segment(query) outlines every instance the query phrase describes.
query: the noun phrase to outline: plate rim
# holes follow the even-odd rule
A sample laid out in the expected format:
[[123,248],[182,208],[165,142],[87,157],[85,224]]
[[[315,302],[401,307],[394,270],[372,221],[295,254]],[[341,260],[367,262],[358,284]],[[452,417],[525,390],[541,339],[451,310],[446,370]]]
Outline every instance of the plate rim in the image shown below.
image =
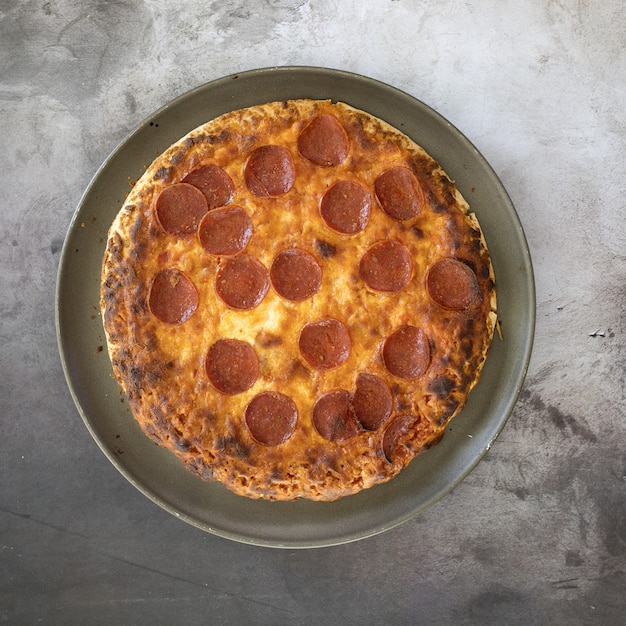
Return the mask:
[[[253,69],[226,75],[199,85],[177,96],[148,115],[119,142],[96,171],[82,195],[75,209],[68,227],[58,267],[55,294],[55,324],[58,348],[65,379],[78,412],[92,437],[105,455],[118,471],[137,489],[156,504],[176,517],[196,527],[218,536],[243,543],[267,547],[296,548],[326,547],[360,540],[386,531],[404,523],[432,506],[460,484],[483,458],[506,424],[514,408],[524,383],[533,348],[536,320],[536,294],[533,268],[527,241],[519,216],[503,184],[491,166],[470,140],[438,112],[421,100],[393,86],[372,78],[344,70],[312,66],[285,65]],[[501,195],[508,204],[508,216],[514,222],[515,232],[521,244],[523,256],[521,261],[529,280],[526,286],[530,300],[528,304],[529,316],[514,387],[489,439],[469,463],[446,488],[433,494],[413,509],[401,515],[356,534],[337,532],[324,539],[293,538],[283,540],[271,539],[212,526],[177,508],[160,494],[142,484],[98,434],[75,388],[64,338],[63,323],[63,300],[65,283],[70,261],[69,248],[73,232],[78,228],[81,211],[97,183],[110,165],[151,121],[212,89],[217,89],[232,82],[281,75],[286,77],[303,73],[336,80],[345,79],[396,95],[427,111],[453,134],[456,141],[464,142],[497,184]]]

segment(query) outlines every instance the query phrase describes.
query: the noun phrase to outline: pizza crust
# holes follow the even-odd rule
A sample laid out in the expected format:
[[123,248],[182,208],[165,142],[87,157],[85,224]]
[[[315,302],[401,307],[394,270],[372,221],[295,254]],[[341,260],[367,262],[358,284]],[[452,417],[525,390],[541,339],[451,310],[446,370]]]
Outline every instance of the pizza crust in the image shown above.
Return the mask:
[[[496,296],[493,270],[478,219],[440,166],[419,146],[385,122],[345,104],[326,101],[300,100],[270,103],[230,112],[193,130],[158,157],[136,183],[111,227],[102,268],[101,308],[113,372],[128,397],[132,412],[147,436],[173,452],[189,470],[207,480],[217,480],[237,494],[255,498],[333,500],[386,481],[397,475],[415,456],[440,440],[449,421],[461,410],[480,375],[490,345],[496,320]],[[232,309],[216,295],[216,276],[227,259],[206,253],[195,234],[175,236],[164,231],[155,214],[154,205],[161,191],[207,163],[217,164],[229,174],[235,190],[230,205],[241,207],[252,218],[254,232],[244,251],[268,269],[279,252],[297,247],[315,258],[323,271],[319,292],[299,303],[286,300],[270,286],[259,305],[247,310]],[[339,389],[354,393],[357,377],[365,372],[382,378],[393,396],[393,413],[381,428],[373,431],[362,429],[347,439],[330,441],[320,434],[313,423],[313,408],[320,397]],[[218,392],[207,376],[206,360],[209,347],[224,337],[251,344],[259,359],[259,374],[251,388],[233,395]],[[372,191],[372,202],[367,228],[350,236],[331,229],[320,217],[319,200],[334,181],[352,180]],[[396,293],[377,292],[364,284],[359,275],[359,261],[374,242],[398,241],[410,252],[412,267],[410,285]],[[269,144],[286,147],[293,159],[296,176],[291,191],[279,197],[258,197],[248,191],[244,175],[248,155],[256,148]],[[292,399],[298,411],[294,432],[279,445],[265,445],[254,439],[243,417],[251,400],[262,392],[278,392]],[[180,324],[164,324],[152,314],[148,301],[154,274],[166,267],[182,271],[198,289],[198,306],[188,320]],[[426,286],[427,270],[440,258],[458,258],[471,269],[477,280],[478,298],[468,309],[455,312],[444,308],[432,301]],[[298,339],[305,324],[328,318],[339,319],[349,331],[351,346],[345,363],[327,370],[313,369],[299,350]],[[430,355],[427,371],[414,381],[391,375],[381,354],[386,337],[403,324],[420,328],[429,339]],[[349,139],[349,155],[338,166],[318,166],[299,155],[297,139],[310,120],[321,114],[338,118]],[[378,175],[397,165],[411,170],[425,197],[420,214],[408,220],[393,219],[381,209],[373,191]]]

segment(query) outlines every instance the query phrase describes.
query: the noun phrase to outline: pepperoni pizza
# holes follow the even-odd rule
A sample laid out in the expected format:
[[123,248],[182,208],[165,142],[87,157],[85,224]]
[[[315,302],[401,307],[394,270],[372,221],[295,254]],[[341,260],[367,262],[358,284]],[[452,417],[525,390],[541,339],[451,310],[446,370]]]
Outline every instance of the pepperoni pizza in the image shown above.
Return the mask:
[[126,393],[135,418],[148,436],[174,453],[188,469],[206,480],[218,480],[235,493],[254,498],[333,500],[386,481],[398,474],[415,456],[440,440],[449,421],[461,410],[483,367],[496,322],[494,277],[489,255],[476,217],[441,167],[413,141],[381,120],[345,104],[309,100],[270,103],[228,113],[190,132],[156,159],[133,188],[110,229],[102,271],[101,306],[113,372]]

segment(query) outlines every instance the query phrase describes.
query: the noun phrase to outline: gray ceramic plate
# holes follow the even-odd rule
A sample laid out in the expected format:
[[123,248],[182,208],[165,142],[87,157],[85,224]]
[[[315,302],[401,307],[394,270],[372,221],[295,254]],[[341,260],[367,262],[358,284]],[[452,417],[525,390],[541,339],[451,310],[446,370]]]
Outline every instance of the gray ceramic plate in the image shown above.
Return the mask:
[[[59,269],[56,306],[58,343],[68,384],[85,425],[108,458],[131,483],[160,506],[181,519],[217,535],[252,544],[285,547],[311,547],[338,544],[370,536],[400,524],[429,507],[461,481],[488,450],[512,411],[527,369],[534,334],[535,298],[531,261],[521,225],[507,193],[486,161],[461,133],[425,104],[390,86],[354,74],[318,68],[282,67],[257,70],[226,77],[198,88],[171,102],[144,122],[111,155],[97,173],[83,197],[69,227]],[[497,280],[499,313],[504,339],[495,339],[481,379],[462,414],[455,419],[441,444],[416,459],[395,480],[332,503],[256,501],[236,496],[218,484],[206,483],[188,473],[172,454],[151,442],[136,425],[112,375],[98,309],[100,269],[108,229],[129,190],[129,179],[137,179],[153,158],[191,129],[227,111],[259,103],[297,98],[342,100],[383,119],[405,132],[440,162],[476,211],[490,249]]]

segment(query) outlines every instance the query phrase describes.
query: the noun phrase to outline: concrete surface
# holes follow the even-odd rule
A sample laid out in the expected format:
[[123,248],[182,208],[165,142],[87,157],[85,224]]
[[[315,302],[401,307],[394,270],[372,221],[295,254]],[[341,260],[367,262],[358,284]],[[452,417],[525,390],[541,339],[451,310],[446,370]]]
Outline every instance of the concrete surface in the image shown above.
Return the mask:
[[[0,1],[0,356],[0,623],[257,624],[620,624],[626,615],[626,225],[626,7],[620,0],[443,1],[393,0],[138,1],[8,0]],[[226,74],[273,65],[315,65],[354,71],[388,83],[424,100],[462,130],[488,159],[512,197],[527,235],[535,268],[538,305],[535,347],[525,387],[508,424],[483,461],[455,491],[420,516],[382,535],[344,546],[304,551],[250,547],[212,536],[179,521],[146,499],[113,468],[91,439],[72,402],[59,362],[54,325],[55,279],[61,248],[73,211],[99,165],[122,138],[154,110],[193,87]]]

